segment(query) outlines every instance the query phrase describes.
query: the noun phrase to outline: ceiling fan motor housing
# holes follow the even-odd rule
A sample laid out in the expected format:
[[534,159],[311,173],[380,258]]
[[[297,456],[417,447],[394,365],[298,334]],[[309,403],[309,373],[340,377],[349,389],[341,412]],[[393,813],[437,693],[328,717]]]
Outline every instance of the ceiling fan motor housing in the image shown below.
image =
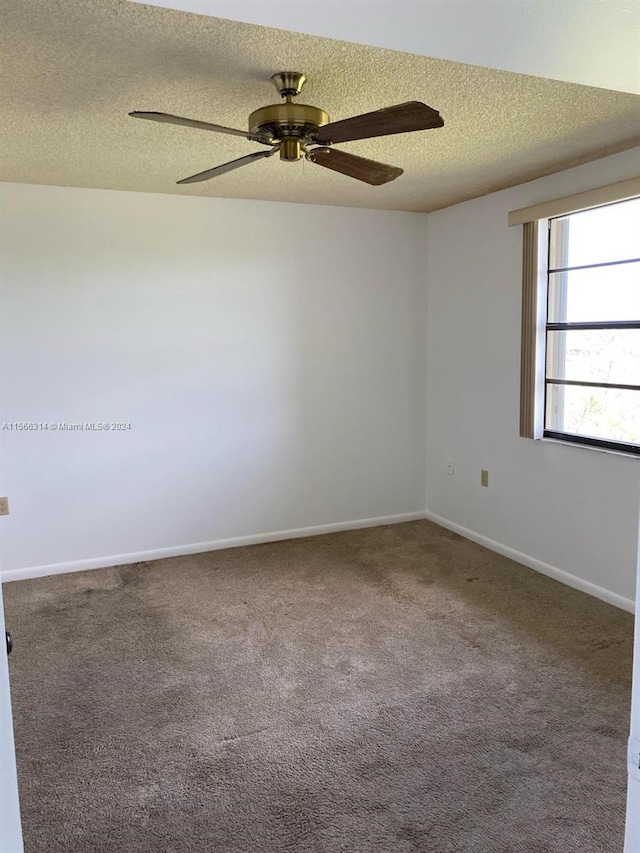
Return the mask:
[[291,71],[282,71],[272,75],[271,79],[285,103],[266,106],[255,111],[249,117],[249,133],[269,136],[275,141],[280,142],[279,152],[281,160],[296,161],[301,158],[301,149],[303,142],[309,133],[320,126],[329,123],[329,117],[323,110],[309,105],[292,103],[292,98],[298,96],[307,78],[303,73]]
[[300,145],[309,132],[323,125],[328,124],[330,120],[328,114],[322,110],[313,106],[290,102],[288,99],[286,103],[269,105],[258,109],[249,115],[249,133],[254,134],[270,135],[274,139],[282,142],[280,149],[280,158],[284,160],[299,160],[301,155],[300,150]]

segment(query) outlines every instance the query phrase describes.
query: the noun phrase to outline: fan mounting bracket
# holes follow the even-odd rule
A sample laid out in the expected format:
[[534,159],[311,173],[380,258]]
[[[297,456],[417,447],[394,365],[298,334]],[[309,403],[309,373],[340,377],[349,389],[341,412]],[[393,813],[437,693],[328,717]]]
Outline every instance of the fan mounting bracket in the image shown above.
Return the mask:
[[271,79],[282,98],[294,97],[300,94],[301,89],[306,81],[306,76],[304,73],[288,71],[281,71],[271,76]]

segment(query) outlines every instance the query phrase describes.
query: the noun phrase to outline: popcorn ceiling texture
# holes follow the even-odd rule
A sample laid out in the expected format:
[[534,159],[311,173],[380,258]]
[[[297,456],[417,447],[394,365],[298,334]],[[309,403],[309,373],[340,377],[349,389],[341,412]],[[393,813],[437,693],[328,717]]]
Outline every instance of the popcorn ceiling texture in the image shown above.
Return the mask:
[[[116,0],[0,0],[2,72],[0,87],[1,150],[0,179],[15,182],[405,210],[427,212],[640,145],[640,96],[495,70]],[[302,70],[309,79],[299,100],[326,109],[333,121],[408,100],[421,100],[439,110],[446,121],[443,129],[341,144],[340,149],[402,167],[406,173],[391,184],[376,189],[307,162],[284,163],[275,156],[205,183],[177,187],[176,180],[263,148],[240,138],[130,119],[129,110],[157,110],[245,129],[250,111],[280,100],[269,78],[276,70]]]

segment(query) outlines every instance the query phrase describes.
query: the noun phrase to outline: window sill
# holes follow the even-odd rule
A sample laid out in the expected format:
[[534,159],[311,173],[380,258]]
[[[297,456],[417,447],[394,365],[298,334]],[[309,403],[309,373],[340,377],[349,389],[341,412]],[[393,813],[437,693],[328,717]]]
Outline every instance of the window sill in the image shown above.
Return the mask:
[[551,444],[575,448],[592,452],[596,452],[623,458],[630,460],[640,461],[640,454],[591,445],[548,437],[541,437],[535,440],[545,444]]

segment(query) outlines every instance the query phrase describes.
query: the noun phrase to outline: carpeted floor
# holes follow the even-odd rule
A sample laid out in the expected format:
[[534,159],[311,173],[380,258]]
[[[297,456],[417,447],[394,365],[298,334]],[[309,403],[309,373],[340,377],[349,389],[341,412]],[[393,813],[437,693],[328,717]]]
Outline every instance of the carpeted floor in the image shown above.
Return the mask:
[[632,616],[524,568],[426,521],[6,584],[6,617],[16,643],[10,662],[26,853],[444,853],[616,853],[622,849],[632,646]]

